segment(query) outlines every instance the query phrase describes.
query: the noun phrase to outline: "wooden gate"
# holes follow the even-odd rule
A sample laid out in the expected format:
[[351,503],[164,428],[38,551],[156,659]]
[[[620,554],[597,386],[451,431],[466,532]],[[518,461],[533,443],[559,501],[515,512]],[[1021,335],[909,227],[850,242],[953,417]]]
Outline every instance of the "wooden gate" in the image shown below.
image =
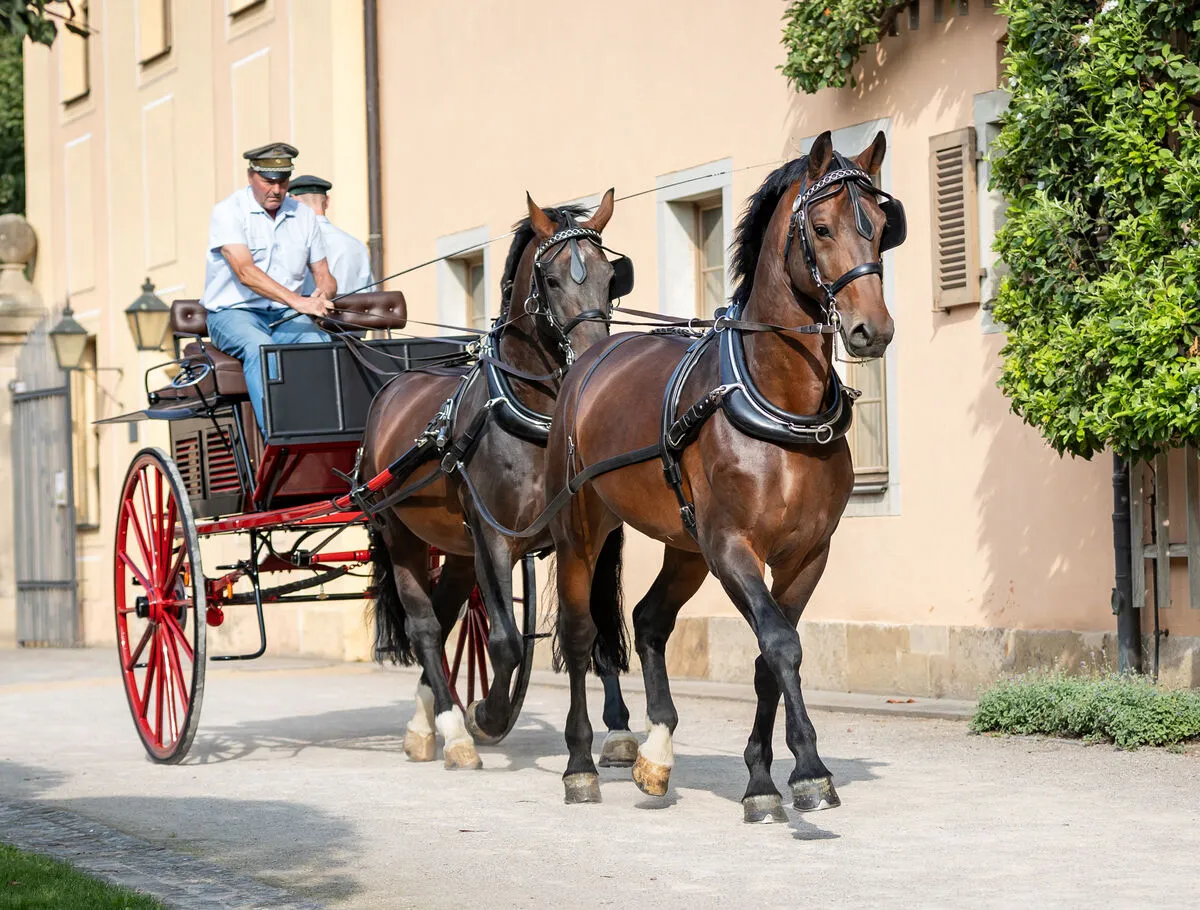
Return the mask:
[[29,335],[18,362],[17,379],[10,384],[12,412],[12,464],[17,626],[17,642],[22,646],[75,646],[81,643],[76,584],[75,525],[70,427],[70,393],[68,376],[58,368],[44,322]]

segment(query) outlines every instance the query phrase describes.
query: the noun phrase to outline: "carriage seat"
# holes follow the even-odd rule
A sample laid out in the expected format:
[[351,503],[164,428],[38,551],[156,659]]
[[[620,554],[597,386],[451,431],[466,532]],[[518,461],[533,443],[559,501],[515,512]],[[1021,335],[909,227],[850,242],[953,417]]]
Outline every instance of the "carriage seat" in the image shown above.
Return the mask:
[[[336,302],[336,317],[339,323],[359,329],[403,329],[406,324],[406,301],[401,291],[352,294]],[[200,384],[206,396],[215,393],[231,397],[244,397],[248,394],[241,361],[221,351],[210,343],[202,347],[199,343],[193,342],[183,347],[183,358],[202,358],[206,352],[213,363],[214,375]],[[183,299],[172,302],[170,319],[172,331],[179,336],[207,337],[207,309],[196,299]],[[341,326],[332,328],[336,332]]]

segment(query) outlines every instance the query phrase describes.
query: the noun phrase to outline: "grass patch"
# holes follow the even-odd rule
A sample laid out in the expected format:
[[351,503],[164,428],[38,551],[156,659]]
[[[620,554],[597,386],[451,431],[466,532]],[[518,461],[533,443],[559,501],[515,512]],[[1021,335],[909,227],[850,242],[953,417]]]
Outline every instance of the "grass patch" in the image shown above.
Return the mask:
[[976,732],[995,732],[1079,737],[1092,741],[1111,741],[1124,750],[1143,746],[1169,746],[1200,738],[1200,690],[1160,688],[1144,677],[1125,675],[1079,677],[1056,673],[1029,673],[996,684],[981,695],[970,727]]
[[164,905],[154,899],[125,888],[112,886],[77,871],[68,865],[41,855],[27,853],[0,842],[0,910],[164,910]]

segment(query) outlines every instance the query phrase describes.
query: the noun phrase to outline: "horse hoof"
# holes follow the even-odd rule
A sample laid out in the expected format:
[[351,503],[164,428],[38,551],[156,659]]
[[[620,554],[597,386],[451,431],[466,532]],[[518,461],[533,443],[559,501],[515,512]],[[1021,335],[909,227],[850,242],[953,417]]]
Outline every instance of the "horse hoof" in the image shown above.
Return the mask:
[[564,776],[565,804],[596,803],[601,802],[601,796],[598,773],[577,773]]
[[477,701],[471,703],[468,707],[465,716],[465,725],[467,730],[472,736],[476,743],[487,745],[496,745],[504,738],[503,734],[494,736],[483,731],[479,726],[476,719],[476,713],[481,702]]
[[841,805],[841,801],[834,787],[831,777],[827,776],[813,779],[798,780],[791,783],[794,808],[800,811],[814,811],[835,808]]
[[445,745],[443,752],[444,756],[444,765],[447,770],[478,770],[483,766],[472,739],[463,739]]
[[782,799],[779,793],[747,797],[743,799],[744,819],[746,823],[757,824],[786,823],[788,819],[782,804]]
[[648,760],[639,752],[633,766],[632,774],[634,782],[643,793],[652,796],[663,796],[667,793],[671,768]]
[[436,756],[436,741],[434,733],[419,733],[409,729],[406,733],[404,739],[404,751],[409,760],[417,762],[426,762],[434,760]]
[[629,767],[633,765],[638,755],[638,740],[629,730],[613,730],[608,733],[604,741],[598,763],[600,767]]

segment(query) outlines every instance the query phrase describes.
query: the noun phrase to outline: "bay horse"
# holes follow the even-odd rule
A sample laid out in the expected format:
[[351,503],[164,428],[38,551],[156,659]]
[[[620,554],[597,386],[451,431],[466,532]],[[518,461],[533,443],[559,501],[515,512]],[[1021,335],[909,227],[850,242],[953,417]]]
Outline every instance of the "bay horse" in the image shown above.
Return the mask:
[[[839,333],[849,353],[861,358],[880,357],[895,330],[884,300],[881,253],[904,240],[903,207],[872,184],[887,150],[883,132],[853,162],[834,152],[829,132],[824,132],[807,155],[776,169],[751,199],[737,228],[732,272],[739,283],[729,308],[700,342],[664,334],[621,333],[590,349],[568,376],[558,397],[547,455],[548,498],[578,488],[576,496],[550,521],[557,557],[559,643],[570,677],[571,704],[564,733],[570,756],[563,779],[568,803],[601,800],[583,682],[597,629],[591,593],[607,536],[624,522],[666,545],[662,568],[633,613],[635,645],[644,673],[649,731],[634,764],[633,779],[646,794],[665,795],[673,763],[672,735],[678,722],[665,667],[665,647],[679,611],[712,571],[756,635],[760,653],[755,662],[756,714],[744,756],[750,777],[743,801],[745,821],[786,821],[781,796],[771,779],[772,732],[781,692],[785,702],[786,740],[796,762],[789,780],[795,809],[814,810],[840,805],[830,773],[817,752],[815,731],[804,705],[799,674],[801,647],[796,625],[825,568],[831,541],[855,482],[846,433],[854,392],[841,386],[833,365],[834,339]],[[657,439],[659,450],[636,463],[582,476],[588,467],[637,449],[652,450]],[[677,404],[697,403],[679,418]]]
[[[474,742],[497,743],[511,726],[510,681],[527,647],[512,615],[512,569],[525,554],[552,546],[550,535],[518,540],[499,534],[483,516],[516,526],[543,507],[545,442],[556,393],[575,356],[607,336],[611,297],[624,295],[632,285],[632,268],[618,276],[604,253],[601,235],[613,213],[614,195],[610,188],[592,217],[578,223],[586,211],[575,206],[541,209],[527,194],[528,216],[517,224],[502,278],[503,306],[491,332],[481,341],[479,363],[474,369],[427,369],[401,373],[377,394],[370,407],[363,442],[363,476],[372,476],[410,448],[423,433],[444,433],[446,453],[404,480],[414,485],[442,471],[447,458],[452,469],[381,513],[382,527],[372,533],[377,641],[399,663],[422,665],[414,716],[407,726],[403,748],[411,760],[428,761],[436,757],[435,731],[444,738],[444,766],[453,769],[482,767]],[[487,609],[490,627],[487,647],[495,678],[484,700],[467,705],[466,717],[454,703],[443,666],[443,644],[477,580]],[[629,666],[622,624],[606,629],[597,645],[596,665],[612,698],[615,763],[633,764],[636,747],[615,675]],[[618,528],[602,552],[597,591],[598,601],[618,599],[622,534]],[[432,592],[426,552],[431,544],[447,556]],[[468,476],[475,485],[479,509],[463,482]],[[619,606],[606,603],[600,614],[619,616]]]

